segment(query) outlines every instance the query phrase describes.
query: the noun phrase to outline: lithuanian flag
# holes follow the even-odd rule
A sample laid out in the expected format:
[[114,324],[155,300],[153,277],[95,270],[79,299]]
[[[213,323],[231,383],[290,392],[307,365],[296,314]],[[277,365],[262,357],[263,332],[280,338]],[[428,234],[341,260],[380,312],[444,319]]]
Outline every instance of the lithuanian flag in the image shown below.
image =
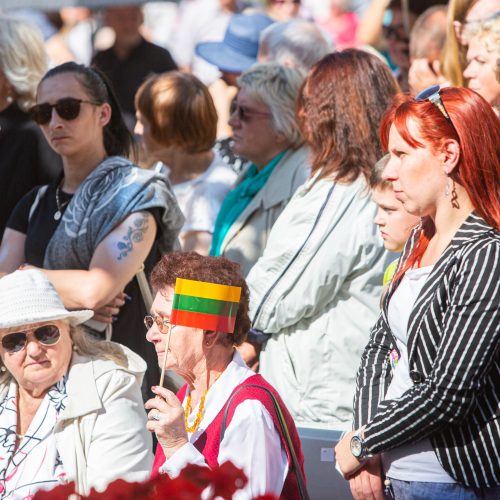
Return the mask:
[[172,325],[176,325],[228,333],[233,333],[241,292],[241,287],[231,286],[177,278],[174,293],[171,320]]

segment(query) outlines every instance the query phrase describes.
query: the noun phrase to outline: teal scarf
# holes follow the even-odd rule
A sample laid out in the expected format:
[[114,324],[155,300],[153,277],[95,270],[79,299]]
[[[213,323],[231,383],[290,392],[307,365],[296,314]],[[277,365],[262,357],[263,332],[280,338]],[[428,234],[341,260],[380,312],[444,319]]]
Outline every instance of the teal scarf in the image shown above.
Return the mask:
[[260,172],[253,163],[247,171],[245,178],[242,182],[226,195],[216,220],[211,246],[210,255],[215,256],[219,256],[223,240],[231,227],[241,214],[246,208],[254,197],[263,187],[279,162],[287,151],[285,150],[275,156]]

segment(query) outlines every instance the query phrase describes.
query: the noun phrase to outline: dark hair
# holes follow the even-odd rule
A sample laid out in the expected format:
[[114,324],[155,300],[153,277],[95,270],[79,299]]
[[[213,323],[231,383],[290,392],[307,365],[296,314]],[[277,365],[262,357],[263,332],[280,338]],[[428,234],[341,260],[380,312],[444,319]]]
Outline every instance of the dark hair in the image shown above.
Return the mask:
[[133,137],[126,125],[123,119],[120,107],[111,85],[105,76],[100,70],[72,62],[66,62],[51,69],[45,74],[41,81],[42,82],[54,76],[66,73],[73,73],[88,94],[91,99],[97,102],[110,104],[112,111],[110,121],[104,128],[103,135],[104,148],[109,156],[123,156],[128,157],[133,151]]
[[380,121],[392,98],[399,90],[397,83],[386,64],[377,57],[361,50],[349,49],[327,55],[312,67],[303,84],[298,99],[298,115],[302,122],[303,133],[313,152],[312,175],[322,168],[321,177],[334,176],[338,181],[353,182],[362,173],[368,181],[373,165],[383,154],[378,135]]
[[167,73],[150,76],[139,88],[135,96],[135,107],[145,118],[151,126],[151,134],[155,141],[167,147],[175,146],[190,154],[209,151],[215,143],[217,130],[217,112],[211,95],[208,89],[197,77],[177,71],[172,71]]
[[245,340],[251,323],[248,316],[249,304],[249,291],[246,283],[241,274],[239,265],[223,257],[202,256],[195,252],[175,252],[164,255],[155,266],[150,277],[151,283],[155,289],[160,290],[168,286],[174,286],[177,278],[187,279],[233,286],[241,287],[241,295],[236,320],[235,330],[233,334],[222,334],[223,343],[228,346],[241,345]]

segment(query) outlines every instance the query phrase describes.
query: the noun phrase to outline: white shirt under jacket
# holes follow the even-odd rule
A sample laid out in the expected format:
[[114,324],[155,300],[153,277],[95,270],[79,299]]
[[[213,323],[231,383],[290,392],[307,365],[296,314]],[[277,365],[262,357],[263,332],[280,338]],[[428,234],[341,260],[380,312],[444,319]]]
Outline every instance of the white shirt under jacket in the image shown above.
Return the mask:
[[[286,453],[281,444],[280,436],[275,427],[271,416],[265,407],[258,400],[247,400],[237,406],[230,424],[227,428],[219,450],[218,463],[221,464],[229,460],[235,465],[243,469],[249,480],[247,486],[232,497],[236,500],[248,499],[269,492],[280,496],[288,471],[288,461]],[[172,477],[176,477],[187,464],[207,465],[204,457],[193,444],[212,422],[227,402],[234,388],[254,374],[246,365],[237,351],[235,351],[231,362],[207,393],[205,404],[205,411],[197,431],[188,435],[188,442],[160,467],[160,472],[168,473]],[[189,424],[193,425],[197,412],[198,406],[191,412]],[[187,396],[182,403],[185,409]]]

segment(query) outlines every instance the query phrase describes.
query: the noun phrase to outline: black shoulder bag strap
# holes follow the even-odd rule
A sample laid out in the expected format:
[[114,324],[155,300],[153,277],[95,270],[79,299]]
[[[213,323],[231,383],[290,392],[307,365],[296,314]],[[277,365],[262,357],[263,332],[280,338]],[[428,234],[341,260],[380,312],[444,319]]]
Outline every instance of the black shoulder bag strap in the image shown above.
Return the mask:
[[241,387],[234,392],[230,398],[226,406],[223,417],[220,436],[220,443],[222,443],[226,429],[226,422],[230,406],[234,397],[243,389],[250,387],[254,387],[259,388],[266,392],[271,398],[280,426],[285,441],[291,458],[292,465],[292,469],[295,473],[298,485],[301,500],[309,500],[309,496],[305,485],[305,481],[300,467],[290,435],[283,413],[276,398],[269,389],[257,384],[248,384]]

